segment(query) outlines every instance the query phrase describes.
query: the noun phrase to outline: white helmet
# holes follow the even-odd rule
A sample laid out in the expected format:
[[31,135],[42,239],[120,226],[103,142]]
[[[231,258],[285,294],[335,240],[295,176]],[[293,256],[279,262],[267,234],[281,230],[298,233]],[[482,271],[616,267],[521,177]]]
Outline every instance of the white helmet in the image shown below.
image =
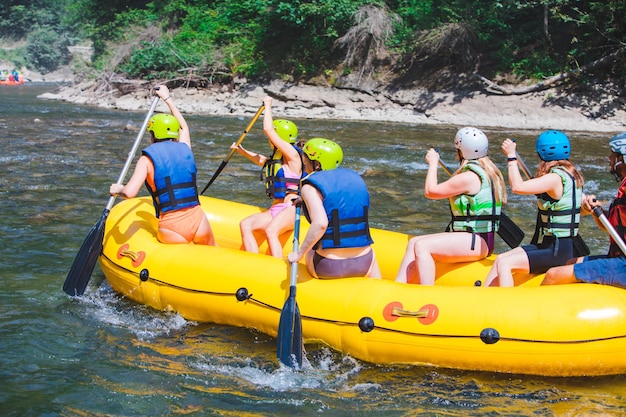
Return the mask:
[[455,145],[456,149],[460,150],[463,159],[468,160],[477,159],[486,156],[488,153],[488,138],[481,130],[471,127],[464,127],[457,132],[455,138]]

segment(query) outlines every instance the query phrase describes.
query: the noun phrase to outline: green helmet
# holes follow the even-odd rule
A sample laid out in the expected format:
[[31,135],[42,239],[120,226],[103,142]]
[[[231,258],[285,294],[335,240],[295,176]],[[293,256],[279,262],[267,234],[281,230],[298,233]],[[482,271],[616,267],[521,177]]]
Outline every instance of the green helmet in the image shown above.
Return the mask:
[[328,139],[320,138],[312,138],[306,142],[303,148],[303,151],[311,161],[319,161],[322,170],[331,170],[336,168],[343,162],[343,152],[340,146],[336,143]]
[[296,125],[292,122],[288,120],[282,119],[275,119],[273,123],[275,130],[279,137],[285,141],[292,144],[296,142],[298,134],[298,129]]
[[169,114],[165,114],[157,114],[151,117],[147,126],[147,130],[153,133],[155,139],[157,140],[178,139],[179,135],[180,124],[176,118]]

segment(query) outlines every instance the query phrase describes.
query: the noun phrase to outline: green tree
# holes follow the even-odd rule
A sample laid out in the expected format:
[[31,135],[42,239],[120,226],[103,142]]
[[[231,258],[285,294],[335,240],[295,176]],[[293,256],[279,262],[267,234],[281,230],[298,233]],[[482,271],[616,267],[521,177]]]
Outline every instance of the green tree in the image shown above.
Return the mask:
[[66,10],[67,14],[66,18],[69,23],[79,28],[90,41],[91,39],[94,50],[94,55],[98,57],[105,53],[107,41],[114,41],[120,37],[123,32],[129,26],[119,23],[124,23],[125,13],[131,13],[136,10],[143,10],[149,2],[149,0],[70,0]]
[[53,71],[69,61],[70,55],[68,48],[70,44],[69,40],[65,37],[61,36],[49,27],[38,27],[28,34],[28,41],[26,49],[27,56],[29,63],[41,72],[46,73]]
[[[133,77],[175,77],[183,70],[202,76],[231,78],[235,76],[308,78],[335,68],[342,63],[349,63],[368,73],[376,74],[376,66],[392,64],[398,75],[413,78],[445,68],[454,72],[488,71],[492,73],[515,73],[522,77],[547,77],[560,72],[573,69],[624,48],[626,36],[626,1],[615,0],[270,0],[4,0],[0,13],[0,37],[16,40],[28,39],[28,50],[23,52],[37,68],[49,69],[66,61],[65,47],[82,37],[92,40],[97,67],[126,72]],[[623,60],[618,60],[604,73],[624,75]]]

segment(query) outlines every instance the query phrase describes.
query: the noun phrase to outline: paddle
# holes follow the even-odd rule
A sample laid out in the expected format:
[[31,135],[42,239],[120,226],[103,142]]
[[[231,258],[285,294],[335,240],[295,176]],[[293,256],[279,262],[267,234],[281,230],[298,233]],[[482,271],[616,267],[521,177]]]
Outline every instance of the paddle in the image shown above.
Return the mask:
[[[227,164],[234,153],[236,149],[231,147],[230,151],[226,157],[222,162],[208,183],[204,188],[200,194],[204,194],[205,192],[215,180],[222,171]],[[236,143],[236,146],[239,146],[255,123],[260,116],[264,109],[264,105],[261,105],[259,109],[255,115],[241,135]]]
[[[298,262],[291,262],[291,275],[289,295],[282,309],[279,324],[277,340],[277,357],[282,364],[298,369],[302,366],[303,344],[301,326],[301,318],[296,299],[296,290]],[[299,242],[300,217],[301,203],[297,203],[296,207],[293,248],[294,252],[298,250]]]
[[[102,249],[105,225],[109,213],[115,201],[115,197],[111,195],[101,217],[98,222],[94,225],[84,240],[64,282],[63,289],[69,296],[79,296],[83,294],[88,284],[98,258]],[[152,102],[143,124],[130,152],[117,182],[122,183],[132,162],[137,149],[146,130],[149,120],[159,101],[159,97],[155,97]]]
[[[522,171],[528,180],[532,179],[533,177],[528,168],[522,157],[520,155],[516,149],[516,157],[518,161],[520,168],[521,166]],[[514,139],[510,139],[514,142],[516,142],[516,140]]]
[[626,244],[622,238],[611,224],[602,211],[601,207],[596,206],[592,209],[593,213],[601,222],[617,245],[618,245],[622,253],[626,255]]
[[[500,221],[500,225],[497,233],[510,248],[514,248],[520,245],[523,240],[525,235],[523,231],[503,212],[501,211],[499,221]],[[453,175],[452,171],[439,159],[439,164],[442,168],[449,176]]]

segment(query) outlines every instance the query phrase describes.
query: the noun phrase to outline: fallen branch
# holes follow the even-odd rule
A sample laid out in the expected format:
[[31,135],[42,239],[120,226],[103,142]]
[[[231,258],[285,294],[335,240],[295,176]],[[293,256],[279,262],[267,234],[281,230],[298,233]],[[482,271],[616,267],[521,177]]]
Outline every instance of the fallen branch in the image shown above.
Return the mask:
[[487,90],[495,94],[508,95],[521,95],[544,90],[549,88],[555,84],[574,77],[578,76],[583,73],[602,66],[612,62],[622,53],[623,53],[625,48],[623,47],[614,52],[577,69],[570,71],[558,74],[538,83],[526,87],[510,89],[499,85],[492,81],[478,74],[476,76],[487,85]]

